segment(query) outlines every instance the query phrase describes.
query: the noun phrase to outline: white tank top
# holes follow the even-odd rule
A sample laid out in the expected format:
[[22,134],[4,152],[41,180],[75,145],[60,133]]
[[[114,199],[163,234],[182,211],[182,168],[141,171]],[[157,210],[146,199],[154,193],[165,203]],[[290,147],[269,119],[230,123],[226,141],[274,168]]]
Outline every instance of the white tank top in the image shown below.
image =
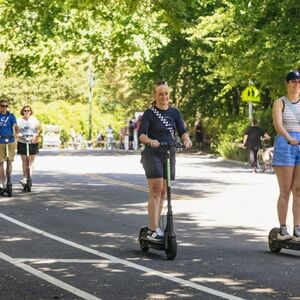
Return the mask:
[[[281,97],[282,103],[283,101],[283,108],[282,117],[283,127],[289,132],[293,131],[300,132],[300,121],[295,115],[284,102],[282,99],[283,98],[285,98],[286,101],[289,101],[285,96],[283,97]],[[300,98],[297,102],[293,103],[291,102],[292,106],[293,105],[300,115]]]

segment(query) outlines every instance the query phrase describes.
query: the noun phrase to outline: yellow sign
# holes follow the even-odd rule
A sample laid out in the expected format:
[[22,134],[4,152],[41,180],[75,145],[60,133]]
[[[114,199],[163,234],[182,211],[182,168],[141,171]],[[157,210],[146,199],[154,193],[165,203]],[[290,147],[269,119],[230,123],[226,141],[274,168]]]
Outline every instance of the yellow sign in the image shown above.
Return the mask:
[[255,86],[251,85],[244,90],[243,90],[242,94],[241,99],[243,102],[260,102],[261,100],[260,96],[260,92]]

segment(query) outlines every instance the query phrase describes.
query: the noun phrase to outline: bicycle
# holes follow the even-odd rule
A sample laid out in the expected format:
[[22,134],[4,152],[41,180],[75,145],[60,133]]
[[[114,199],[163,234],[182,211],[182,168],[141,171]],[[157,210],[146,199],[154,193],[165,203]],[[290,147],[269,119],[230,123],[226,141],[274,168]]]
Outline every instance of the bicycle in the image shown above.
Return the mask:
[[261,141],[261,146],[257,154],[257,167],[260,171],[265,172],[274,173],[274,170],[272,164],[273,158],[273,154],[274,148],[272,147],[268,147],[268,144],[265,138],[264,137]]

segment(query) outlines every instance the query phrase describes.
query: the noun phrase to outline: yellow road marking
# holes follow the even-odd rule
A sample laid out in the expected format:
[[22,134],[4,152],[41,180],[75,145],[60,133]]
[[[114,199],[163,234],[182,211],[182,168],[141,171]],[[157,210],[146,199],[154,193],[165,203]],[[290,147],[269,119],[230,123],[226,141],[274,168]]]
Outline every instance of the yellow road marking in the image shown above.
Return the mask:
[[[149,191],[149,189],[138,185],[113,179],[101,175],[91,174],[86,174],[86,175],[91,177],[100,179],[106,182],[113,183],[111,184],[122,186],[133,189],[146,192],[148,193]],[[192,198],[188,196],[184,195],[180,195],[172,193],[172,198],[179,200],[192,200]]]

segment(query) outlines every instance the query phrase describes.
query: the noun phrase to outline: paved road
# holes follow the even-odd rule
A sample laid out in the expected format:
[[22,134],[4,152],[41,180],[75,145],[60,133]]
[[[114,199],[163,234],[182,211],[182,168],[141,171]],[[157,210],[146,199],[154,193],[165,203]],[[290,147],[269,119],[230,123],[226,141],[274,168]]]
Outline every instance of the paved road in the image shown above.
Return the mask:
[[[18,185],[14,184],[14,197],[0,197],[0,300],[75,299],[259,299],[300,299],[299,272],[298,266],[300,253],[295,251],[283,251],[278,255],[270,254],[266,240],[269,229],[276,226],[276,205],[277,189],[275,176],[268,174],[252,174],[245,167],[206,156],[179,154],[177,160],[177,179],[173,185],[173,208],[175,215],[175,227],[179,244],[178,255],[174,261],[167,261],[163,251],[141,252],[137,240],[138,229],[146,223],[146,182],[137,153],[94,151],[42,151],[36,162],[33,192],[23,193]],[[16,157],[13,180],[17,183],[20,176],[20,160]]]

